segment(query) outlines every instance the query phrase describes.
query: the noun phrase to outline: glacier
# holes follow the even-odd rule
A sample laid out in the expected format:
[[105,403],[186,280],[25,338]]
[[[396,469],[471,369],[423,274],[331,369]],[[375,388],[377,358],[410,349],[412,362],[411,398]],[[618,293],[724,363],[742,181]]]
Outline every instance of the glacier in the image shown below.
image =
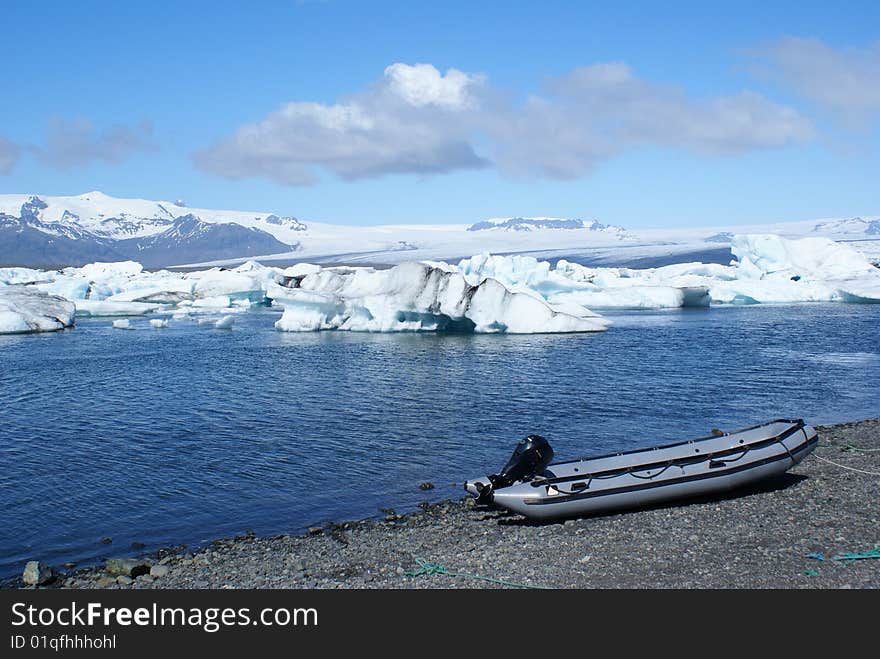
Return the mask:
[[44,331],[72,325],[73,315],[119,317],[161,315],[221,328],[231,326],[235,316],[255,307],[271,306],[283,310],[275,328],[291,332],[338,330],[373,332],[460,331],[486,333],[592,332],[607,329],[611,322],[594,311],[606,309],[662,309],[731,304],[782,304],[806,302],[880,303],[880,270],[849,245],[821,237],[790,239],[773,234],[742,234],[729,237],[733,259],[727,264],[691,262],[644,269],[584,266],[561,258],[554,264],[526,255],[478,254],[451,264],[443,261],[410,261],[385,269],[300,263],[286,268],[268,267],[253,260],[231,269],[218,267],[188,272],[163,270],[147,271],[138,262],[98,263],[52,271],[23,268],[0,268],[2,332]]

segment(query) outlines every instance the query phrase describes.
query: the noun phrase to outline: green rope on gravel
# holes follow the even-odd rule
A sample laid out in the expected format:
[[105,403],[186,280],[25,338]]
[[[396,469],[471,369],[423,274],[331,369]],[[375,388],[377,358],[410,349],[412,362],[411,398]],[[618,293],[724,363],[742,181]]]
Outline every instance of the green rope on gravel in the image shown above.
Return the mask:
[[832,557],[832,560],[839,561],[846,561],[868,559],[880,559],[880,547],[878,547],[863,553],[852,553],[844,554]]
[[849,444],[845,445],[843,450],[854,452],[863,452],[867,453],[876,452],[880,452],[880,449],[866,449],[853,446]]
[[858,447],[848,444],[839,445],[832,443],[819,442],[816,446],[819,448],[838,448],[844,452],[856,452],[867,453],[880,452],[880,448],[874,448],[870,449]]
[[438,575],[442,575],[480,580],[510,587],[529,589],[545,589],[548,587],[521,584],[485,576],[454,572],[449,570],[443,566],[431,562],[416,556],[415,561],[420,566],[419,570],[405,573],[406,576],[411,577]]

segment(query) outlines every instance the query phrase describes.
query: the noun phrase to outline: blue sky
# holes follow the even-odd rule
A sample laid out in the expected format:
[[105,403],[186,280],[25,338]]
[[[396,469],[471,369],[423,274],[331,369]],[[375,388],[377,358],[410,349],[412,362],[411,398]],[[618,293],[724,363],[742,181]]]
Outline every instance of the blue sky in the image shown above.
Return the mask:
[[195,207],[264,210],[342,224],[473,222],[486,217],[532,215],[591,218],[632,228],[767,222],[880,213],[880,6],[876,2],[668,3],[504,2],[341,2],[24,3],[13,0],[3,3],[4,24],[18,27],[0,62],[5,99],[0,106],[0,192],[74,194],[98,189],[115,196],[184,200]]

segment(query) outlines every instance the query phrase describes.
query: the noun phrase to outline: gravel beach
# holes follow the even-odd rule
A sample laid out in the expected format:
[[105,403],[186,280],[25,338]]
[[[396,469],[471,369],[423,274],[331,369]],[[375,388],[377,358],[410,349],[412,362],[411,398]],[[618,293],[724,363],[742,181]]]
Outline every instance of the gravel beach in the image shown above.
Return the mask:
[[[864,554],[880,547],[880,418],[819,428],[820,446],[791,472],[762,486],[723,497],[609,515],[539,525],[496,509],[476,507],[471,499],[424,505],[422,510],[404,515],[389,514],[385,519],[343,523],[312,529],[307,536],[241,537],[219,540],[193,553],[162,551],[137,559],[61,573],[48,587],[201,589],[232,588],[478,588],[519,585],[558,588],[880,588],[880,558],[838,560],[842,555]],[[407,575],[419,570],[419,558],[464,577],[441,572]]]

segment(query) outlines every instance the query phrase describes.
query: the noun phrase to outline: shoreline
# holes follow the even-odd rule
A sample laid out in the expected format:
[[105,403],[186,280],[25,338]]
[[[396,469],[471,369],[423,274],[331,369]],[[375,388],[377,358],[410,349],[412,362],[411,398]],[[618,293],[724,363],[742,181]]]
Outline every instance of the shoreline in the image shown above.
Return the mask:
[[[311,529],[307,535],[241,536],[219,539],[192,552],[178,548],[162,549],[137,558],[111,559],[105,564],[65,571],[41,588],[186,589],[243,588],[472,588],[521,586],[559,588],[880,588],[880,559],[834,560],[843,556],[864,555],[880,547],[880,418],[819,427],[819,445],[811,455],[784,475],[754,487],[724,495],[590,517],[537,523],[499,509],[476,506],[471,497],[421,505],[419,511],[377,519],[332,523]],[[26,588],[20,577],[5,581],[3,588]],[[424,569],[426,562],[445,570]]]

